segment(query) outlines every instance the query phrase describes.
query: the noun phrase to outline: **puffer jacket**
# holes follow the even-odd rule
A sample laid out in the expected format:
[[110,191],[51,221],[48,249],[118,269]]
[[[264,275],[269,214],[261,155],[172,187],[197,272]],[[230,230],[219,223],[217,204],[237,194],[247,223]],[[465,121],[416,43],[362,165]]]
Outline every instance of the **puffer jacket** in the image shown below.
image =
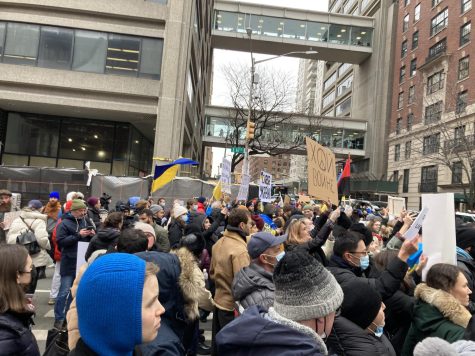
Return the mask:
[[49,262],[49,256],[46,250],[51,250],[48,233],[46,230],[46,222],[47,216],[38,211],[25,208],[20,212],[20,218],[16,218],[11,225],[7,235],[7,243],[12,244],[16,244],[18,235],[28,231],[28,225],[32,229],[34,233],[41,250],[39,253],[32,256],[33,264],[37,267],[47,266]]
[[330,354],[334,353],[340,356],[354,356],[367,355],[390,356],[396,356],[396,353],[389,340],[384,334],[379,338],[375,336],[349,320],[341,316],[335,318],[331,333],[328,338],[326,343]]
[[110,227],[100,228],[97,234],[91,239],[85,256],[86,262],[89,258],[95,251],[103,249],[108,250],[110,246],[115,246],[120,235],[120,230],[115,228]]
[[22,314],[13,312],[7,312],[0,314],[0,354],[3,355],[30,356],[39,356],[40,352],[35,338],[29,326],[32,324],[32,313],[26,313]]
[[275,288],[272,277],[272,273],[267,271],[263,268],[255,263],[251,263],[249,266],[242,269],[236,274],[232,285],[232,289],[235,300],[238,301],[242,308],[246,309],[254,305],[259,305],[263,310],[267,310],[273,305]]

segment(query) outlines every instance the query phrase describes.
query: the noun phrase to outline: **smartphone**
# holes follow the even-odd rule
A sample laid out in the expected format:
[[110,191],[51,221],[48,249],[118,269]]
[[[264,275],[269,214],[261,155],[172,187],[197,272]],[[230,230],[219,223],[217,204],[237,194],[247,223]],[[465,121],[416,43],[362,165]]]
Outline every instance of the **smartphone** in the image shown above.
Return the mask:
[[94,230],[95,229],[94,226],[88,226],[84,229],[89,230]]

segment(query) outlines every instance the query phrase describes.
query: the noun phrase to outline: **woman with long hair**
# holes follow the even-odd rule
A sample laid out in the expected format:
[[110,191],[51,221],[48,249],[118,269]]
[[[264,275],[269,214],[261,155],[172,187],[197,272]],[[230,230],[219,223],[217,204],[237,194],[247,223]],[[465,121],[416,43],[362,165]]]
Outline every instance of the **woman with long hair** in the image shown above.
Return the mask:
[[0,245],[0,354],[5,355],[39,356],[40,354],[36,340],[31,330],[31,326],[33,322],[34,309],[27,299],[25,292],[29,285],[36,270],[26,248],[20,245]]

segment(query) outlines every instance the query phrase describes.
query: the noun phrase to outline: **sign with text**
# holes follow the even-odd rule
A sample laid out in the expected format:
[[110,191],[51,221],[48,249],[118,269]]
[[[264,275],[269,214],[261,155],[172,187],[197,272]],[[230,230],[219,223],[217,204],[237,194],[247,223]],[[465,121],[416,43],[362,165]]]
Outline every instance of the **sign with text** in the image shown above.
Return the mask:
[[222,165],[222,176],[221,174],[222,191],[224,193],[231,194],[231,161],[226,158],[223,158]]
[[405,240],[411,240],[415,238],[418,234],[423,225],[423,223],[428,213],[429,209],[426,205],[421,211],[410,227],[406,232],[404,235]]
[[260,179],[259,184],[259,199],[263,202],[272,202],[272,175],[264,171],[261,171]]
[[241,183],[239,191],[237,198],[238,201],[247,201],[249,192],[249,190],[250,176],[247,174],[243,174],[241,179]]
[[405,210],[405,200],[404,198],[388,196],[388,213],[394,216],[399,216],[402,211]]
[[308,167],[308,195],[324,201],[330,201],[335,204],[338,202],[338,192],[336,174],[335,154],[329,149],[324,147],[307,137],[306,140]]
[[82,265],[87,262],[85,258],[85,255],[87,251],[89,244],[89,242],[78,241],[77,255],[76,270],[76,275],[78,274]]

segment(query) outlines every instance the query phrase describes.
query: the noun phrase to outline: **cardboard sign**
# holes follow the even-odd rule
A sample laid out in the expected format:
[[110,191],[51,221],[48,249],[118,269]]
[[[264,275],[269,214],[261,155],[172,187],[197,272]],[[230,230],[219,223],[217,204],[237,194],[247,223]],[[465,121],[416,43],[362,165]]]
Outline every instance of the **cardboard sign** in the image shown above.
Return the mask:
[[266,202],[268,203],[272,202],[272,175],[264,171],[261,171],[260,179],[259,184],[259,198],[262,202]]
[[248,197],[249,190],[250,176],[247,174],[243,174],[242,176],[241,183],[237,198],[238,201],[247,201]]
[[422,207],[430,207],[426,218],[423,223],[423,238],[424,253],[428,258],[428,263],[423,272],[422,278],[424,282],[426,275],[432,265],[436,263],[446,263],[456,265],[456,247],[455,224],[454,197],[454,193],[442,193],[438,194],[422,194]]
[[423,223],[428,213],[429,209],[426,205],[421,211],[417,217],[413,222],[410,228],[408,229],[404,235],[405,240],[411,240],[415,238],[418,234],[420,230],[423,227]]
[[306,139],[308,166],[308,195],[324,201],[330,201],[335,204],[338,202],[338,192],[336,174],[335,156],[333,152],[307,137]]
[[4,224],[4,230],[9,230],[11,225],[14,220],[20,216],[21,212],[22,211],[15,211],[13,212],[8,212],[4,214],[4,218],[3,222]]
[[84,242],[80,241],[79,243],[78,241],[77,256],[76,271],[76,275],[78,274],[81,266],[85,263],[86,263],[85,255],[87,251],[89,244],[89,242]]
[[404,198],[388,196],[388,213],[394,216],[399,216],[402,211],[405,210],[405,200]]
[[289,205],[291,203],[291,199],[289,195],[285,195],[284,200],[284,205]]
[[222,192],[229,194],[231,194],[231,162],[227,158],[223,158],[222,165],[221,184],[222,182]]
[[302,203],[310,203],[311,199],[309,196],[303,195],[299,195],[299,199],[298,201]]

